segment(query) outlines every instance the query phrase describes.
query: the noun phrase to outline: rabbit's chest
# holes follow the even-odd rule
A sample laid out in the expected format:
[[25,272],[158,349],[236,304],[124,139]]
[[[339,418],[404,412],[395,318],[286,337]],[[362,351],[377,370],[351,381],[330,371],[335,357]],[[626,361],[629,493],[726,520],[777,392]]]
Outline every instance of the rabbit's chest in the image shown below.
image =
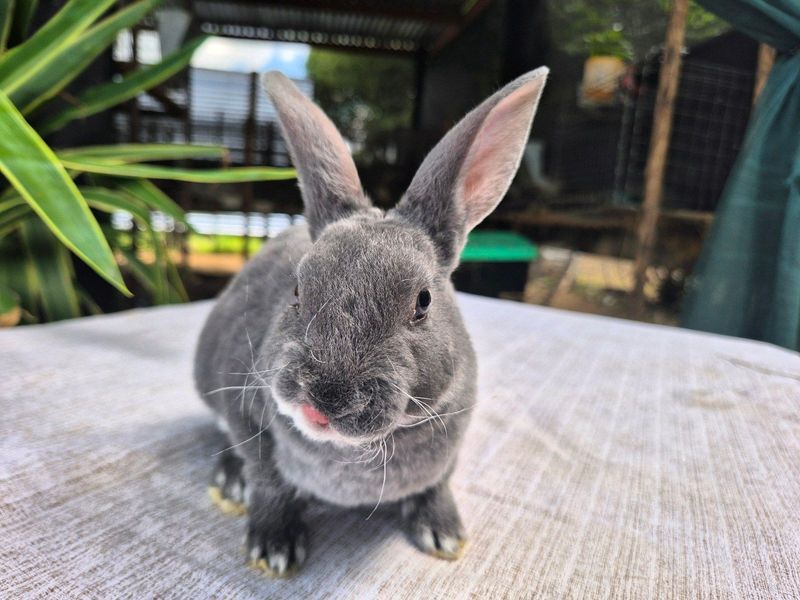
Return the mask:
[[288,439],[279,439],[276,449],[276,465],[284,478],[299,489],[319,499],[336,505],[353,507],[393,502],[422,491],[436,484],[444,477],[452,462],[449,451],[443,453],[433,445],[412,447],[413,440],[408,439],[394,440],[390,439],[363,450],[331,449],[324,453],[311,451],[303,444],[293,444]]

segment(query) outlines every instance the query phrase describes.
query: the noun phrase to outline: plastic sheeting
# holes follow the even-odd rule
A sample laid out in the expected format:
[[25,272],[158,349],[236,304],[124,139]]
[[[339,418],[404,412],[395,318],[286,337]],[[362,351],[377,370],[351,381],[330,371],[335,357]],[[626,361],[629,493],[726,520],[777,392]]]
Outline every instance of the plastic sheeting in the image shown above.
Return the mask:
[[742,151],[729,179],[712,228],[687,290],[682,324],[691,328],[767,341],[796,350],[800,348],[800,51],[800,2],[796,0],[697,0],[700,4],[727,20],[745,33],[776,48],[778,55],[751,121]]

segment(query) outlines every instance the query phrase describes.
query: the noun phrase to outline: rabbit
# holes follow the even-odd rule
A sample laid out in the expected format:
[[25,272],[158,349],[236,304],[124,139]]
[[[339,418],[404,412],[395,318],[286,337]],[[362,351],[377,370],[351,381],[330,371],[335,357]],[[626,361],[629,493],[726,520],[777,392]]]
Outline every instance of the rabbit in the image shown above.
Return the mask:
[[310,500],[366,511],[388,505],[398,508],[406,533],[422,551],[446,559],[457,559],[465,544],[465,531],[448,481],[476,399],[477,363],[450,280],[469,232],[491,212],[504,196],[520,162],[549,69],[543,66],[512,81],[483,102],[454,127],[426,157],[401,200],[388,212],[373,207],[363,190],[347,146],[328,117],[279,72],[266,73],[262,82],[274,105],[298,175],[306,223],[294,225],[268,243],[227,286],[209,314],[196,349],[194,373],[199,394],[217,416],[228,441],[213,472],[210,495],[225,510],[248,514],[246,541],[248,562],[276,578],[291,574],[307,560],[308,536],[302,512]]

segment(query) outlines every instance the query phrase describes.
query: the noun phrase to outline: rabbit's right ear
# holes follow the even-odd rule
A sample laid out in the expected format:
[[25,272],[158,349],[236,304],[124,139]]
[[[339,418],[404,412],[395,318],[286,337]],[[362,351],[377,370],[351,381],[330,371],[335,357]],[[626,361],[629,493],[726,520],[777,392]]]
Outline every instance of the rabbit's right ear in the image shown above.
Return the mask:
[[331,222],[371,208],[370,203],[363,191],[354,162],[346,145],[337,129],[319,107],[302,94],[298,88],[282,73],[273,70],[263,75],[262,82],[276,109],[281,127],[297,172],[312,240],[316,238],[324,227]]
[[491,212],[505,195],[518,168],[529,134],[532,121],[548,75],[548,68],[542,67],[521,76],[498,91],[464,117],[434,148],[428,155],[414,177],[404,197],[390,214],[423,229],[433,240],[441,266],[451,271],[456,266],[468,232]]

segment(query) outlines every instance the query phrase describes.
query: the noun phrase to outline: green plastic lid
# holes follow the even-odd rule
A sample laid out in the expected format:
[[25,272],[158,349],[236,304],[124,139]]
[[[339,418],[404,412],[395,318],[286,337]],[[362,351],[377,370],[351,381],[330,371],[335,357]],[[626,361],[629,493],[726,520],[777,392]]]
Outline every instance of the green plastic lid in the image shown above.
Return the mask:
[[513,232],[503,231],[482,230],[470,232],[469,237],[461,256],[461,262],[529,262],[537,258],[539,253],[537,246],[521,235]]

